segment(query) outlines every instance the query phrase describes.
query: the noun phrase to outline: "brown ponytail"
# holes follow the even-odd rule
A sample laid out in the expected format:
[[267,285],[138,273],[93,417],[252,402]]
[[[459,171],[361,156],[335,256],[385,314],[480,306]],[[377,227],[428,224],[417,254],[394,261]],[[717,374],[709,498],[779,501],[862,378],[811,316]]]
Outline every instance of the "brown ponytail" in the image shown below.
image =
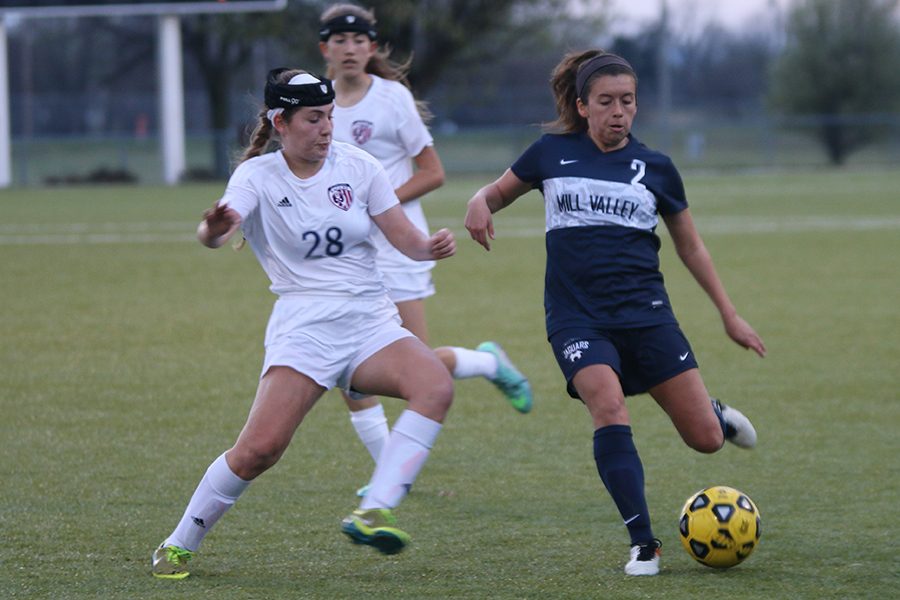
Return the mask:
[[[238,164],[276,149],[278,135],[268,116],[269,107],[264,106],[258,114],[257,123],[251,134],[249,143],[243,150],[237,160]],[[280,83],[288,82],[293,76],[307,72],[299,69],[290,69],[279,74],[278,79]],[[282,114],[285,121],[289,121],[292,116],[300,107],[285,109]]]
[[576,87],[576,77],[579,65],[596,56],[604,54],[603,50],[590,50],[579,52],[567,53],[551,73],[550,82],[552,92],[554,96],[558,117],[555,121],[543,124],[543,129],[550,133],[576,133],[588,130],[587,120],[578,113],[576,102],[578,98]]
[[250,142],[244,149],[237,163],[241,163],[251,158],[259,156],[270,150],[274,128],[267,115],[267,109],[262,109],[258,116],[258,121],[250,136]]

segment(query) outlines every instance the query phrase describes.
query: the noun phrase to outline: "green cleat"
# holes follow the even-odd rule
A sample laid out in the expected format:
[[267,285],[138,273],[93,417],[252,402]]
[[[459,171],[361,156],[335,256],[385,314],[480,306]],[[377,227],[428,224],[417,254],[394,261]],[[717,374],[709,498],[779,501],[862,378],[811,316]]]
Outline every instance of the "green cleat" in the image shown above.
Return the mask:
[[186,549],[175,546],[161,546],[155,550],[152,556],[152,566],[151,571],[154,576],[158,578],[179,580],[188,577],[190,573],[187,568],[187,562],[193,558],[194,553]]
[[356,544],[363,544],[371,546],[385,554],[396,554],[403,550],[410,540],[409,534],[395,527],[396,520],[389,509],[383,509],[356,510],[342,521],[341,530]]
[[506,397],[513,407],[521,413],[528,413],[532,408],[533,400],[531,387],[527,378],[518,370],[498,343],[491,341],[487,341],[477,345],[476,350],[493,354],[499,363],[495,377],[491,381]]

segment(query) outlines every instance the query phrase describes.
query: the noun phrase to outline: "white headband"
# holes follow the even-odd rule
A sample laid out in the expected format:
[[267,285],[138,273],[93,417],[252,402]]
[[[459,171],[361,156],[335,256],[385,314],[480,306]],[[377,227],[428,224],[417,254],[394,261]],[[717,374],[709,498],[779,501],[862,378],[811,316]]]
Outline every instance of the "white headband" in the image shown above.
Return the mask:
[[284,108],[275,108],[267,110],[267,117],[274,127],[274,120],[276,116],[284,112]]
[[303,85],[310,84],[321,83],[321,80],[312,75],[308,73],[302,73],[296,75],[292,77],[288,83],[288,85]]

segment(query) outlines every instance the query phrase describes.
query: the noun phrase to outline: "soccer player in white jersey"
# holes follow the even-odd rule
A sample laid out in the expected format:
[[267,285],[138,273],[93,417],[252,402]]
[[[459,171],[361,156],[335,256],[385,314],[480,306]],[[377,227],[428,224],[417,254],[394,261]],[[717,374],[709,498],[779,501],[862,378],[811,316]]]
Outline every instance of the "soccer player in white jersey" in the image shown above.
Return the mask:
[[[332,141],[333,88],[330,81],[299,70],[277,69],[270,71],[265,90],[265,105],[251,142],[220,199],[198,226],[198,238],[206,247],[219,248],[239,227],[271,282],[270,289],[278,296],[266,330],[264,360],[256,396],[246,423],[233,446],[212,462],[196,489],[178,525],[152,555],[152,574],[162,578],[180,579],[188,576],[188,564],[206,534],[254,479],[278,461],[304,417],[325,391],[333,387],[400,397],[408,402],[383,450],[371,480],[371,488],[356,511],[342,521],[342,531],[356,543],[368,544],[385,553],[399,552],[410,537],[397,527],[391,511],[403,498],[425,462],[453,399],[453,381],[433,351],[403,327],[375,266],[375,250],[369,237],[373,222],[393,245],[414,260],[431,261],[455,254],[454,236],[445,228],[428,237],[413,225],[403,212],[383,167],[373,157],[350,145]],[[282,147],[275,152],[262,153],[276,135]]]
[[[428,228],[420,198],[443,184],[445,173],[422,114],[429,116],[423,104],[416,102],[406,83],[407,65],[399,65],[389,60],[389,51],[377,48],[374,13],[356,5],[342,3],[329,6],[321,15],[320,49],[327,64],[327,75],[333,79],[336,95],[334,140],[351,143],[367,151],[382,163],[408,217],[425,234]],[[374,231],[374,243],[378,249],[377,266],[383,275],[391,297],[398,307],[404,326],[428,343],[424,299],[435,293],[431,275],[433,263],[412,261],[392,246],[381,232]],[[498,387],[517,411],[527,414],[532,408],[532,392],[527,378],[514,366],[497,342],[484,342],[474,350],[457,347],[442,347],[435,350],[454,378],[485,377]],[[388,434],[383,408],[375,398],[347,399],[353,425],[375,461]]]
[[692,350],[675,319],[659,270],[657,224],[661,215],[680,258],[719,311],[726,333],[738,344],[764,357],[765,347],[757,333],[737,313],[718,276],[710,256],[693,223],[679,174],[668,157],[647,148],[629,133],[637,107],[637,78],[630,64],[619,56],[593,50],[566,55],[550,77],[559,119],[499,179],[479,190],[469,201],[465,224],[473,239],[488,249],[495,234],[491,215],[535,187],[543,193],[545,203],[547,263],[545,305],[548,338],[566,381],[569,394],[583,401],[594,423],[594,458],[600,476],[624,520],[632,540],[627,575],[657,575],[660,543],[653,534],[645,497],[643,468],[635,447],[624,397],[648,392],[667,413],[687,446],[704,453],[719,451],[726,439],[745,449],[756,445],[756,433],[750,421],[735,409],[709,397]]

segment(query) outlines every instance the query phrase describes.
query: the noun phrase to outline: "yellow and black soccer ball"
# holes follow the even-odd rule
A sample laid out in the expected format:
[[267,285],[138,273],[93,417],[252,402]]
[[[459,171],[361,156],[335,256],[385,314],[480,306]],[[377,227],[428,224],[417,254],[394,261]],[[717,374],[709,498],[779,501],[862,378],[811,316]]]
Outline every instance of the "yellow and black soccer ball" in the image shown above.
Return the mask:
[[760,543],[760,513],[754,502],[743,492],[727,486],[714,486],[699,491],[687,500],[682,510],[679,522],[680,539],[685,549],[692,558],[707,566],[717,568],[728,568],[738,564],[747,558]]

